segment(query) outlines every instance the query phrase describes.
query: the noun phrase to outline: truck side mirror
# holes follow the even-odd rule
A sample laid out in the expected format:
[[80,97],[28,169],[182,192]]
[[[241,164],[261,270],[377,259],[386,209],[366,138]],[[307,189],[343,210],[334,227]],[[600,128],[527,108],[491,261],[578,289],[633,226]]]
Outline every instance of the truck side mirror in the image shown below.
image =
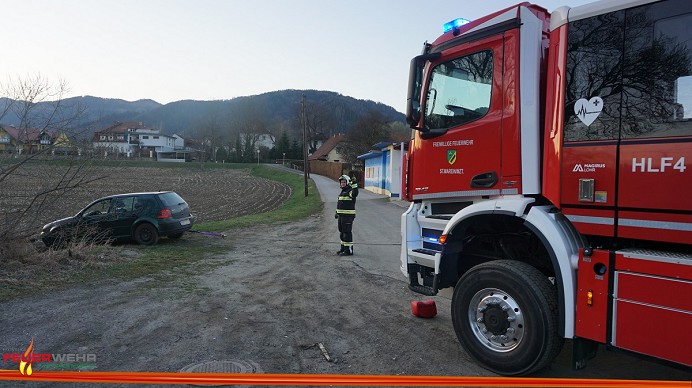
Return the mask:
[[416,129],[421,129],[417,127],[421,117],[421,106],[419,101],[413,100],[407,100],[407,109],[406,120],[410,127]]
[[426,62],[438,59],[442,55],[439,53],[430,53],[417,56],[412,59],[410,65],[406,111],[406,121],[411,128],[418,130],[423,130],[422,126],[419,124],[422,116],[421,95],[423,86],[424,68]]

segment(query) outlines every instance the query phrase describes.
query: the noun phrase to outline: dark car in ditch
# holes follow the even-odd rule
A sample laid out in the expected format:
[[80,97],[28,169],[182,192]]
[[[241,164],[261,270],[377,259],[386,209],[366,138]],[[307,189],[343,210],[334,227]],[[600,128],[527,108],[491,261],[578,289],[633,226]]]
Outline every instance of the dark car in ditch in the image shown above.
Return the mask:
[[46,246],[53,247],[61,247],[72,241],[133,241],[143,245],[155,245],[161,235],[175,239],[180,238],[185,232],[191,230],[195,217],[191,214],[188,204],[183,198],[173,191],[162,191],[160,192],[149,192],[118,194],[97,199],[73,216],[51,222],[45,225],[42,229],[40,237]]

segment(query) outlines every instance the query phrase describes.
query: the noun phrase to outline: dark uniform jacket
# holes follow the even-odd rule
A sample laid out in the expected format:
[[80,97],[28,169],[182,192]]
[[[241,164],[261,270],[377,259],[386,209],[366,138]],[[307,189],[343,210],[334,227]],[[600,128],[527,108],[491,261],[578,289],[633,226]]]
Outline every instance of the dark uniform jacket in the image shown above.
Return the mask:
[[358,189],[357,184],[354,183],[343,188],[338,198],[336,213],[341,216],[342,215],[346,215],[355,217],[355,210],[356,198],[358,194]]

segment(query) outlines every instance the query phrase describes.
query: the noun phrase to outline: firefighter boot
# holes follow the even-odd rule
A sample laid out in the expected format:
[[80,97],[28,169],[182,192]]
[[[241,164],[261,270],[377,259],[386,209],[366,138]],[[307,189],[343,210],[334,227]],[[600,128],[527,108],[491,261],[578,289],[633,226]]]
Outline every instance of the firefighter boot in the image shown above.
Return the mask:
[[341,245],[340,250],[336,252],[336,255],[341,255],[343,253],[346,248],[344,245]]
[[353,246],[347,246],[349,247],[345,247],[344,251],[340,253],[340,256],[348,256],[353,255]]

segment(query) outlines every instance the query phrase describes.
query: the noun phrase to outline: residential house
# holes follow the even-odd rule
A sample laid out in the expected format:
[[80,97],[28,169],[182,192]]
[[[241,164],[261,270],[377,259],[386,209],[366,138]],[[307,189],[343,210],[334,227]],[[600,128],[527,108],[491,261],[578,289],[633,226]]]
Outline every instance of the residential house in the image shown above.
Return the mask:
[[340,143],[346,141],[346,136],[343,134],[336,134],[328,139],[313,153],[307,158],[310,160],[318,160],[334,162],[345,162],[345,158],[338,152],[337,147]]
[[105,128],[94,133],[93,142],[93,148],[102,149],[106,155],[110,152],[132,156],[136,155],[152,157],[156,154],[178,154],[182,155],[186,154],[189,150],[185,150],[184,139],[177,135],[172,135],[161,134],[160,131],[147,126],[140,122],[117,122]]
[[[256,149],[265,148],[270,149],[274,148],[276,142],[274,136],[268,133],[261,134],[249,132],[242,132],[239,134],[241,149],[246,149],[247,145],[252,145]],[[231,152],[231,149],[227,150]]]
[[374,145],[372,150],[367,153],[358,156],[359,159],[364,161],[364,170],[363,187],[368,190],[378,194],[387,195],[394,198],[399,198],[401,195],[401,179],[403,162],[406,150],[407,143],[385,142],[381,142]]
[[12,126],[0,125],[0,153],[11,153],[15,151],[17,143],[17,140],[15,136],[15,132],[11,130],[16,128]]
[[258,136],[256,143],[257,148],[261,147],[265,147],[269,149],[273,148],[275,144],[275,141],[273,137],[269,134],[262,134]]
[[26,128],[17,128],[12,125],[0,125],[0,152],[7,153],[16,153],[18,154],[27,153],[31,154],[45,151],[55,147],[60,147],[60,151],[73,148],[69,139],[65,133],[60,132]]

